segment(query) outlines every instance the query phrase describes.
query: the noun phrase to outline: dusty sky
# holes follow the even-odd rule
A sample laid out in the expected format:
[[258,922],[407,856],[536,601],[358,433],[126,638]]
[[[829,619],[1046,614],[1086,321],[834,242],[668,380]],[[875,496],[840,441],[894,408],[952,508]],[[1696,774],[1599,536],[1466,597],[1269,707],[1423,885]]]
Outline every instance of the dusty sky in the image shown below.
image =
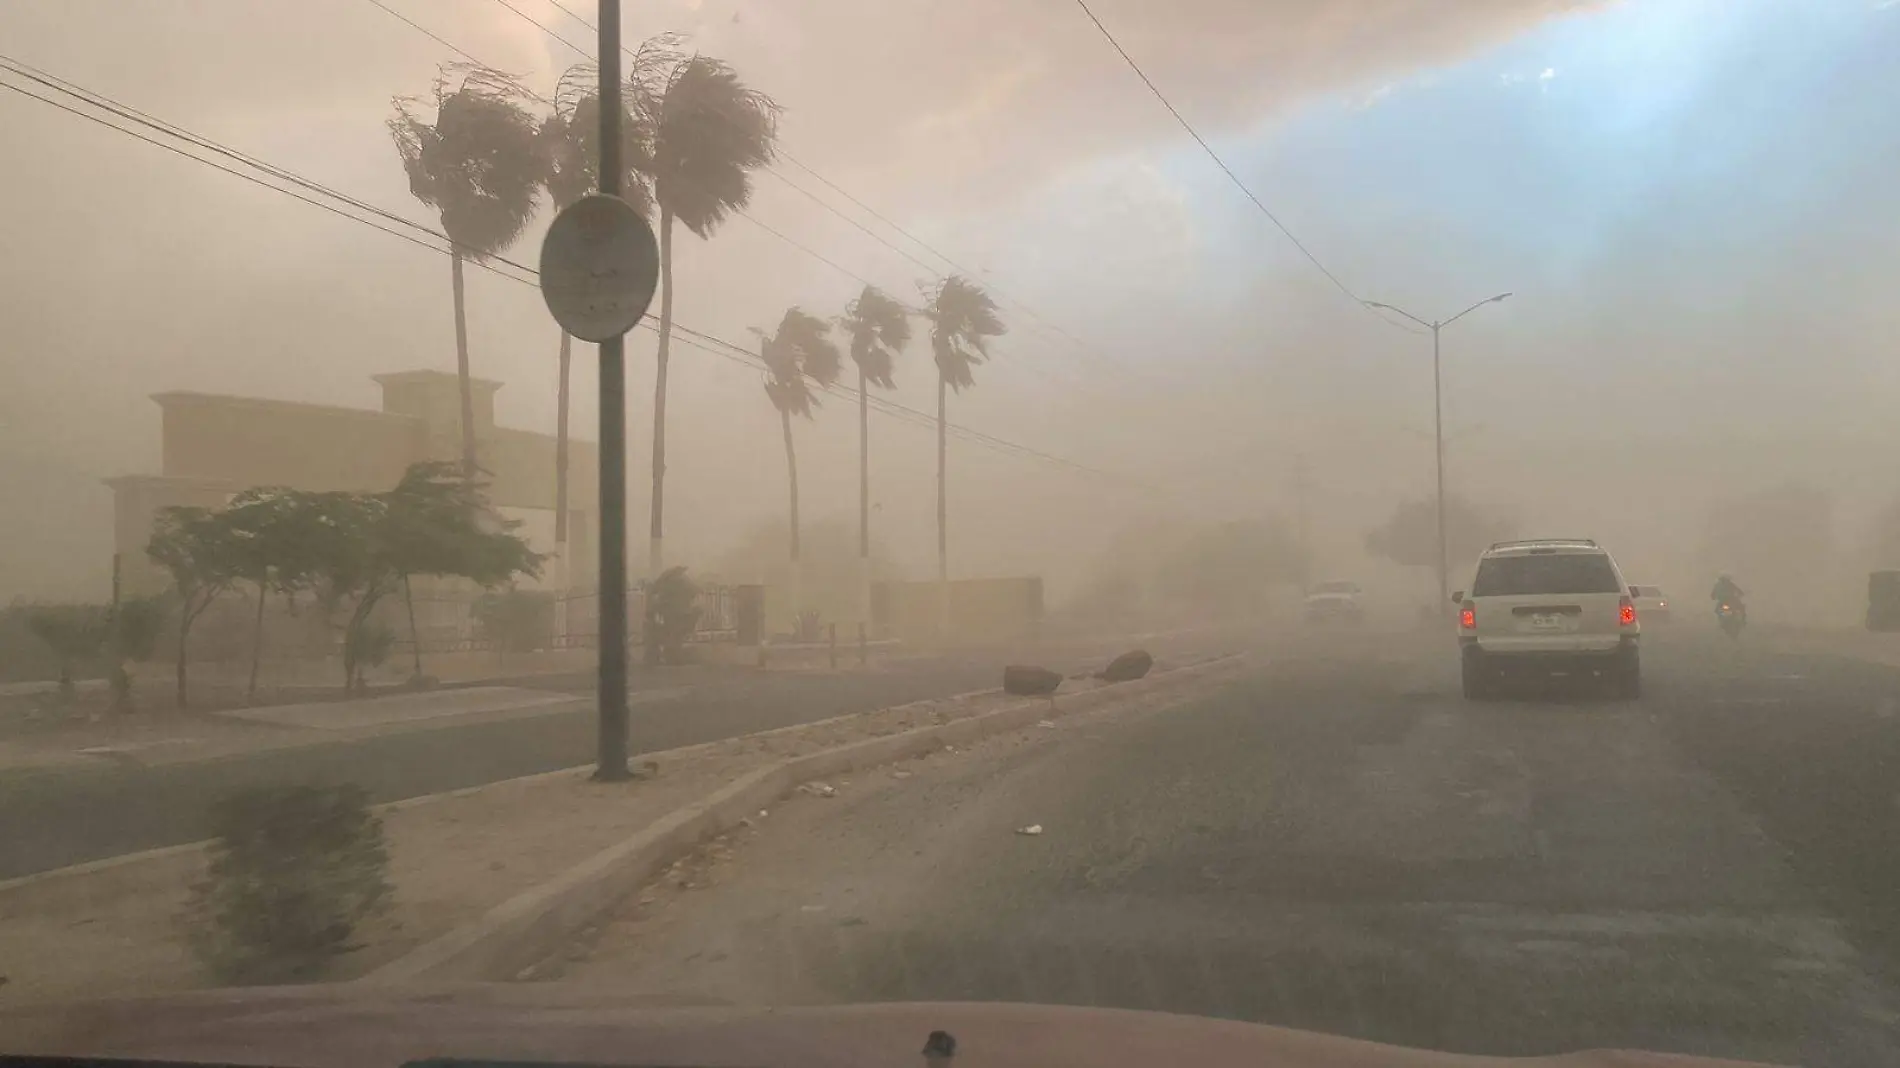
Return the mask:
[[[1687,570],[1687,531],[1711,498],[1802,478],[1834,491],[1849,516],[1873,512],[1895,492],[1897,173],[1900,9],[1889,0],[1176,0],[1096,0],[1095,11],[1255,192],[1350,289],[1433,318],[1505,289],[1517,295],[1445,331],[1450,467],[1459,489],[1507,504],[1532,529],[1621,539],[1626,566]],[[784,103],[783,148],[999,289],[1014,331],[953,410],[954,421],[1126,476],[1106,480],[961,444],[952,446],[955,570],[1072,575],[1118,523],[1159,510],[1221,518],[1286,509],[1295,451],[1306,455],[1323,561],[1357,570],[1359,535],[1401,496],[1430,488],[1430,339],[1395,330],[1357,309],[1235,191],[1067,0],[627,0],[627,37],[680,30]],[[446,259],[5,92],[0,275],[0,597],[98,595],[110,549],[108,475],[158,469],[156,390],[191,389],[372,406],[378,371],[454,365]],[[420,221],[383,127],[393,94],[424,93],[450,50],[365,0],[8,0],[0,9],[0,52]],[[790,187],[787,178],[933,263],[792,163],[759,178],[754,217],[836,263],[834,268],[737,217],[709,242],[680,242],[680,321],[738,342],[794,304],[833,315],[867,278],[907,296],[927,273]],[[709,562],[783,502],[783,465],[770,409],[753,371],[685,349],[673,371],[669,542],[684,559]],[[553,426],[555,333],[534,291],[475,271],[469,288],[475,370],[507,382],[497,406],[506,425]],[[579,54],[493,0],[384,0],[407,19],[544,90]],[[921,428],[878,421],[878,526],[894,558],[924,566],[932,548],[931,438]],[[855,507],[855,420],[836,402],[799,430],[808,517]],[[651,335],[634,335],[633,472],[646,470]],[[545,0],[509,1],[572,43],[591,48],[590,31]],[[922,346],[899,368],[900,402],[931,404]],[[581,361],[575,419],[594,419],[593,375]],[[511,253],[532,260],[541,223]]]

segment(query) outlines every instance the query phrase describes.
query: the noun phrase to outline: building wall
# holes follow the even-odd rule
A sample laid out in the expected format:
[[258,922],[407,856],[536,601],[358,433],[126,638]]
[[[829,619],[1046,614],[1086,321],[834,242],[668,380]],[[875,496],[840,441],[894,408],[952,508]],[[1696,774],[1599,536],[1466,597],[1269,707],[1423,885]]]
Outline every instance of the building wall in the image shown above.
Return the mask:
[[283,484],[310,491],[378,491],[394,486],[410,463],[427,458],[425,423],[413,417],[372,411],[200,394],[172,393],[155,397],[163,411],[162,472],[168,477],[225,480],[241,488]]

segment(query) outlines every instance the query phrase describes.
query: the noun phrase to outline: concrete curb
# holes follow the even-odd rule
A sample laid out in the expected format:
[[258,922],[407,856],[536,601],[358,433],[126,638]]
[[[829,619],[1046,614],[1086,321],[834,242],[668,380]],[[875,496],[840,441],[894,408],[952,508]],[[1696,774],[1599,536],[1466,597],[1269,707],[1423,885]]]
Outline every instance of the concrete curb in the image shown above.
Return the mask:
[[[979,716],[867,740],[784,760],[754,771],[697,802],[677,810],[615,846],[492,909],[478,920],[441,936],[354,982],[369,984],[504,980],[545,958],[552,948],[610,909],[704,839],[737,825],[741,820],[775,803],[802,783],[915,756],[1029,726],[1051,715],[1052,702],[1032,699]],[[1140,681],[1099,687],[1058,701],[1054,713],[1064,716],[1194,679],[1237,664],[1242,658],[1231,654],[1150,676]]]

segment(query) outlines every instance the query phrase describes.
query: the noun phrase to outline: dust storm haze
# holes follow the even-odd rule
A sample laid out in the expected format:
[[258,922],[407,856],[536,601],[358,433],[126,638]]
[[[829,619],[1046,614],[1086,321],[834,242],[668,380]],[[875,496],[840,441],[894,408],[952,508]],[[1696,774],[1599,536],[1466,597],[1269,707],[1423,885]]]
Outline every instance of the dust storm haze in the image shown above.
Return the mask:
[[[1896,426],[1900,127],[1893,117],[1900,8],[1870,0],[1628,0],[1622,3],[1360,0],[1099,0],[1094,13],[1303,249],[1238,192],[1070,1],[673,0],[626,5],[628,41],[676,31],[784,106],[777,171],[755,175],[753,204],[706,239],[676,236],[679,323],[749,347],[792,306],[833,318],[869,281],[909,303],[953,261],[996,295],[1008,331],[949,406],[950,440],[951,575],[1044,575],[1053,605],[1097,591],[1104,571],[1181,551],[1250,568],[1262,557],[1219,542],[1230,534],[1280,560],[1305,537],[1308,578],[1352,578],[1409,607],[1433,594],[1432,571],[1367,554],[1367,534],[1433,490],[1431,337],[1352,299],[1381,300],[1430,321],[1509,290],[1442,332],[1447,484],[1454,496],[1517,535],[1589,535],[1610,546],[1632,581],[1664,583],[1692,599],[1722,569],[1759,593],[1759,610],[1852,621],[1866,569],[1900,563]],[[189,390],[372,409],[378,373],[456,366],[446,257],[11,92],[0,94],[5,255],[0,261],[0,599],[104,599],[114,534],[108,477],[159,471],[158,392]],[[581,53],[499,4],[474,0],[340,1],[290,5],[230,0],[17,0],[0,8],[0,52],[405,218],[436,223],[411,194],[385,127],[393,96],[427,94],[439,64],[474,57],[544,94]],[[781,428],[753,365],[681,345],[668,384],[668,546],[673,559],[738,579],[770,557],[786,511]],[[472,372],[499,381],[498,423],[551,434],[558,334],[533,288],[471,268],[468,296]],[[874,538],[888,573],[935,577],[935,438],[927,420],[872,417]],[[807,540],[853,543],[858,502],[856,406],[829,395],[796,430]],[[628,338],[631,560],[644,561],[655,337]],[[895,367],[897,404],[934,414],[935,375],[922,325]],[[591,346],[576,346],[574,433],[591,441],[597,410]],[[592,34],[553,3],[515,0],[521,11],[580,47]],[[550,213],[544,209],[507,256],[531,263]]]

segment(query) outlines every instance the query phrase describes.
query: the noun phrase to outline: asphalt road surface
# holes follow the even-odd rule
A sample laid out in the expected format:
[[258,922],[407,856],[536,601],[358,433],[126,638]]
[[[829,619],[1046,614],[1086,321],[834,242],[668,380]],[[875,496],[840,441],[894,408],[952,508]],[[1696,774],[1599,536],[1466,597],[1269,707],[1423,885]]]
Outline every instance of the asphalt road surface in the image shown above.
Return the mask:
[[1473,705],[1455,697],[1454,653],[1422,657],[1399,641],[1303,659],[1283,647],[1244,681],[1164,712],[1067,720],[899,770],[863,774],[833,798],[786,801],[755,829],[715,844],[545,967],[543,977],[666,998],[776,1004],[878,1000],[988,1000],[1099,1005],[1231,1017],[1458,1052],[1526,1055],[1596,1047],[1633,1047],[1823,1066],[1900,1064],[1900,777],[1900,672],[1816,656],[1775,655],[1688,634],[1651,641],[1645,699],[1620,704],[1559,690]]
[[[591,710],[457,725],[189,763],[8,771],[0,777],[0,879],[205,838],[208,808],[232,789],[272,783],[355,782],[381,803],[589,763],[593,759],[597,728]],[[898,660],[864,672],[694,671],[692,694],[638,704],[632,709],[634,750],[656,751],[998,685],[1006,652],[994,650]],[[1039,654],[1064,670],[1098,662],[1122,647],[1118,641],[1047,642]],[[1205,634],[1153,638],[1157,652],[1213,649],[1229,639]],[[593,692],[591,675],[508,680],[583,695]],[[635,679],[635,686],[676,687],[678,675]]]

